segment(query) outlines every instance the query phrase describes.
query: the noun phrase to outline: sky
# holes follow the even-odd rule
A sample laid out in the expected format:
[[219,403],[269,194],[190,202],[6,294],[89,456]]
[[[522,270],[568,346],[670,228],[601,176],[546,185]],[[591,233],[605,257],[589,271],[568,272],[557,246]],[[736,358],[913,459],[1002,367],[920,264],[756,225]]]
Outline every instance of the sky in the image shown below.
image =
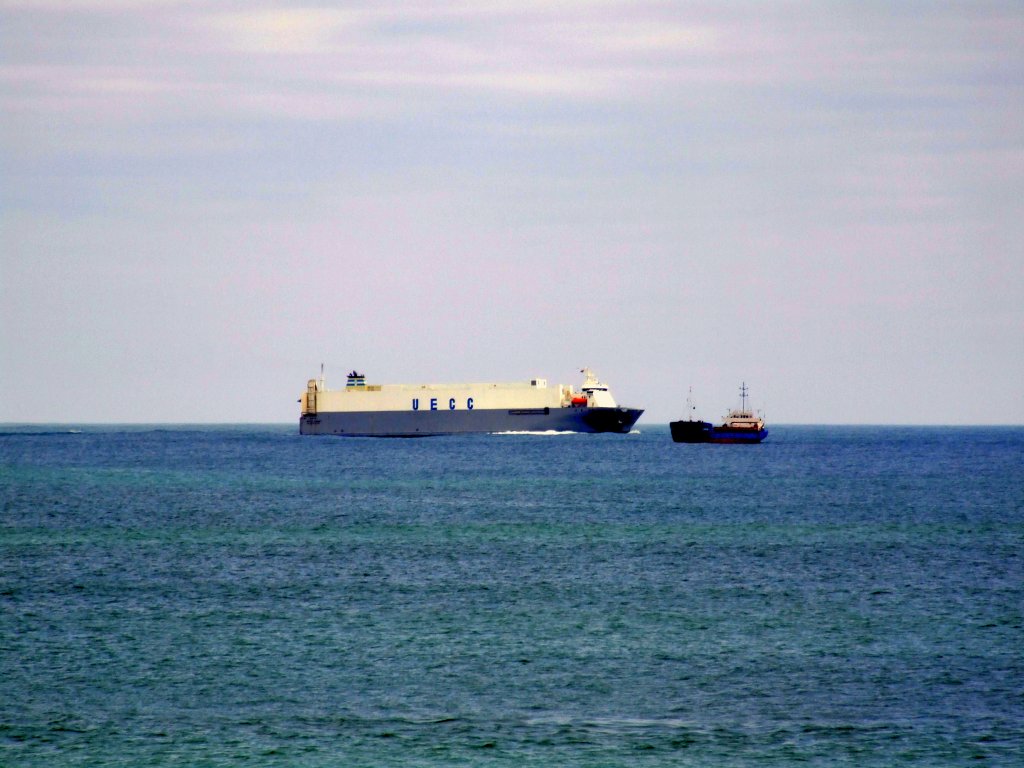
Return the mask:
[[712,420],[736,404],[741,381],[771,424],[1024,424],[1024,5],[1019,2],[721,2],[534,0],[315,2],[111,0],[0,0],[0,422],[298,422],[298,396],[323,363],[328,387],[357,367],[373,383],[518,381],[536,377],[578,386],[585,365],[605,379],[620,403],[646,409],[641,425],[680,418],[691,387],[699,415]]

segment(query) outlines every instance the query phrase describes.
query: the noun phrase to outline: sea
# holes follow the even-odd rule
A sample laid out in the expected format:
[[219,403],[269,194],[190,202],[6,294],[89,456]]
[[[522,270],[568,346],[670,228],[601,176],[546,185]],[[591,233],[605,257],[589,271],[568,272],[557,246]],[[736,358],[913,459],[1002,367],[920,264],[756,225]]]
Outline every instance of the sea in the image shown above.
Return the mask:
[[887,766],[1024,766],[1024,428],[771,426],[768,441],[756,446],[674,444],[665,425],[642,425],[629,435],[519,434],[396,439],[299,437],[296,425],[180,426],[0,426],[0,767],[121,766]]

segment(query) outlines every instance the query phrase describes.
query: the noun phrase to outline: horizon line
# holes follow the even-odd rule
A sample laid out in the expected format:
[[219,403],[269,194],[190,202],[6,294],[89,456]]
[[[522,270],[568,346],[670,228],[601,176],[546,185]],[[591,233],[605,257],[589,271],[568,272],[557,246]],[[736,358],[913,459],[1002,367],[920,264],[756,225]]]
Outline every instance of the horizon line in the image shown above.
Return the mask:
[[[271,426],[276,427],[297,426],[297,422],[271,421],[226,421],[222,422],[204,421],[52,421],[41,422],[13,421],[6,422],[0,421],[0,429],[15,427],[60,427],[64,426],[85,427],[238,427]],[[971,427],[1004,428],[1010,429],[1024,427],[1024,423],[988,422],[962,423],[917,422],[774,422],[769,427]],[[668,427],[671,421],[645,422],[637,422],[637,426]]]

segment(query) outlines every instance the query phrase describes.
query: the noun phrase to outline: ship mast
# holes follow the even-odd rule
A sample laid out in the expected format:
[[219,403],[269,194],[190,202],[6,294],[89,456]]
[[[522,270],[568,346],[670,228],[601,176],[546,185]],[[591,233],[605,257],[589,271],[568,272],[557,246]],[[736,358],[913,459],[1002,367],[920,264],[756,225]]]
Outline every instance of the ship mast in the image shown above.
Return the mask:
[[741,385],[741,399],[742,405],[741,409],[743,412],[747,412],[747,398],[748,390],[744,381]]

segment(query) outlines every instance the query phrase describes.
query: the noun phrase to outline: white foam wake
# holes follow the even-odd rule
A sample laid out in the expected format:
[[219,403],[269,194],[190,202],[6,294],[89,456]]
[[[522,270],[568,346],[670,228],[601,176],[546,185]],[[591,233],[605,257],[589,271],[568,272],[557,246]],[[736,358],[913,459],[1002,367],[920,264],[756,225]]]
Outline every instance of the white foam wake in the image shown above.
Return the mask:
[[568,435],[581,434],[581,433],[570,431],[547,430],[545,431],[508,431],[496,432],[490,433],[496,435],[528,435],[545,436]]

